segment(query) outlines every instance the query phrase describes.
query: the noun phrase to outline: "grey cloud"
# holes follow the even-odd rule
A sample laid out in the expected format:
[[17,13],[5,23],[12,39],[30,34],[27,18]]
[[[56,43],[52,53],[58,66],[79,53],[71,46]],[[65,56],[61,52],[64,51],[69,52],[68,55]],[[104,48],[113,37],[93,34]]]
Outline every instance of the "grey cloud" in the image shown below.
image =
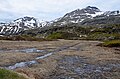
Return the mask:
[[[118,0],[0,0],[0,16],[2,16],[2,18],[6,18],[8,16],[12,14],[13,20],[16,16],[16,18],[22,16],[27,15],[36,16],[34,17],[39,17],[41,20],[42,18],[46,20],[50,19],[54,19],[55,17],[59,17],[64,15],[66,13],[70,11],[74,10],[78,8],[83,8],[89,5],[97,6],[101,8],[102,10],[107,9],[105,10],[110,9],[114,9],[113,6],[119,6],[118,3],[120,4],[120,1]],[[115,8],[120,8],[118,7],[117,7]],[[110,7],[111,6],[113,7]],[[2,12],[3,11],[5,12]]]

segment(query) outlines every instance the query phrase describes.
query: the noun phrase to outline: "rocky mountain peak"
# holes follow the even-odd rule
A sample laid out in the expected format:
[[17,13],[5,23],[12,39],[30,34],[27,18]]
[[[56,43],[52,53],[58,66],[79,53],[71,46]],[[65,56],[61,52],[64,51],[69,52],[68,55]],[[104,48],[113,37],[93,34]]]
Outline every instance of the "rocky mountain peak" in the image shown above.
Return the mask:
[[82,10],[90,11],[99,12],[100,12],[100,9],[96,7],[91,6],[87,6],[87,7]]
[[86,19],[91,19],[96,16],[99,15],[104,14],[102,13],[104,12],[100,11],[101,10],[96,7],[91,6],[87,6],[86,8],[81,9],[77,9],[69,13],[68,13],[64,16],[62,17],[64,18],[60,18],[62,19],[58,21],[62,23],[62,24],[71,23],[79,23]]

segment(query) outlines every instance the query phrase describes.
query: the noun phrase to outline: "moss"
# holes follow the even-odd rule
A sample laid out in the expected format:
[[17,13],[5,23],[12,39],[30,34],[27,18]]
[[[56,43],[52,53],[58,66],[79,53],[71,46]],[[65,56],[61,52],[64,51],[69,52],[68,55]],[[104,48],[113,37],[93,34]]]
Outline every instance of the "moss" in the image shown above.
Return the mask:
[[102,44],[100,45],[107,47],[120,47],[120,40],[112,40],[110,41],[106,41]]
[[24,77],[19,75],[16,73],[15,72],[3,69],[0,69],[0,79],[27,79],[25,78]]

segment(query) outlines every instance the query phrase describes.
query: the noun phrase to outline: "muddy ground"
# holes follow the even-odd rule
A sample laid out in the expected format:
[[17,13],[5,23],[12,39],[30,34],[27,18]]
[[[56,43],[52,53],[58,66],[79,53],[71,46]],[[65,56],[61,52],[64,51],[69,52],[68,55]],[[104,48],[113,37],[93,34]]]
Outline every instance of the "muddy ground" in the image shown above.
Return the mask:
[[[92,41],[74,40],[59,40],[57,41],[50,41],[38,42],[32,41],[34,42],[28,41],[0,41],[0,50],[1,48],[0,55],[0,66],[3,67],[4,67],[15,64],[16,63],[24,61],[29,61],[33,60],[37,57],[44,55],[47,53],[49,53],[53,52],[53,54],[52,55],[45,58],[36,60],[38,62],[37,64],[33,64],[29,66],[24,67],[15,69],[13,70],[15,71],[22,74],[28,78],[31,79],[120,79],[120,52],[119,48],[111,48],[96,46],[101,42],[97,41]],[[40,50],[44,50],[48,52],[37,52],[27,53],[19,51],[13,51],[16,50],[26,49],[29,48],[36,48]]]

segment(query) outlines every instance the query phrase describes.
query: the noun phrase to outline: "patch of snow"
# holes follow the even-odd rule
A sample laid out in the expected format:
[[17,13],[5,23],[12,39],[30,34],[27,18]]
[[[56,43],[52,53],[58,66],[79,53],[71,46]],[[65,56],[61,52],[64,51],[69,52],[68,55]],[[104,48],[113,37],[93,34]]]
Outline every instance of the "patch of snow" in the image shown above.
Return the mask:
[[77,16],[74,18],[81,18],[81,16]]
[[76,23],[75,21],[71,21],[69,22]]
[[86,19],[81,19],[80,22],[81,22]]
[[66,21],[64,21],[60,23],[62,24],[60,25],[65,25],[66,23]]
[[18,33],[19,29],[17,26],[15,31],[17,32],[15,33]]
[[76,22],[77,24],[79,22],[79,18]]
[[84,13],[87,15],[91,15],[89,16],[95,17],[99,15],[101,15],[105,12],[95,12],[95,14]]
[[45,21],[40,23],[42,27],[46,26],[47,24],[47,22]]
[[32,19],[31,21],[26,21],[29,23],[35,23],[35,20]]
[[3,26],[0,33],[3,33],[3,31],[5,28],[5,26]]

